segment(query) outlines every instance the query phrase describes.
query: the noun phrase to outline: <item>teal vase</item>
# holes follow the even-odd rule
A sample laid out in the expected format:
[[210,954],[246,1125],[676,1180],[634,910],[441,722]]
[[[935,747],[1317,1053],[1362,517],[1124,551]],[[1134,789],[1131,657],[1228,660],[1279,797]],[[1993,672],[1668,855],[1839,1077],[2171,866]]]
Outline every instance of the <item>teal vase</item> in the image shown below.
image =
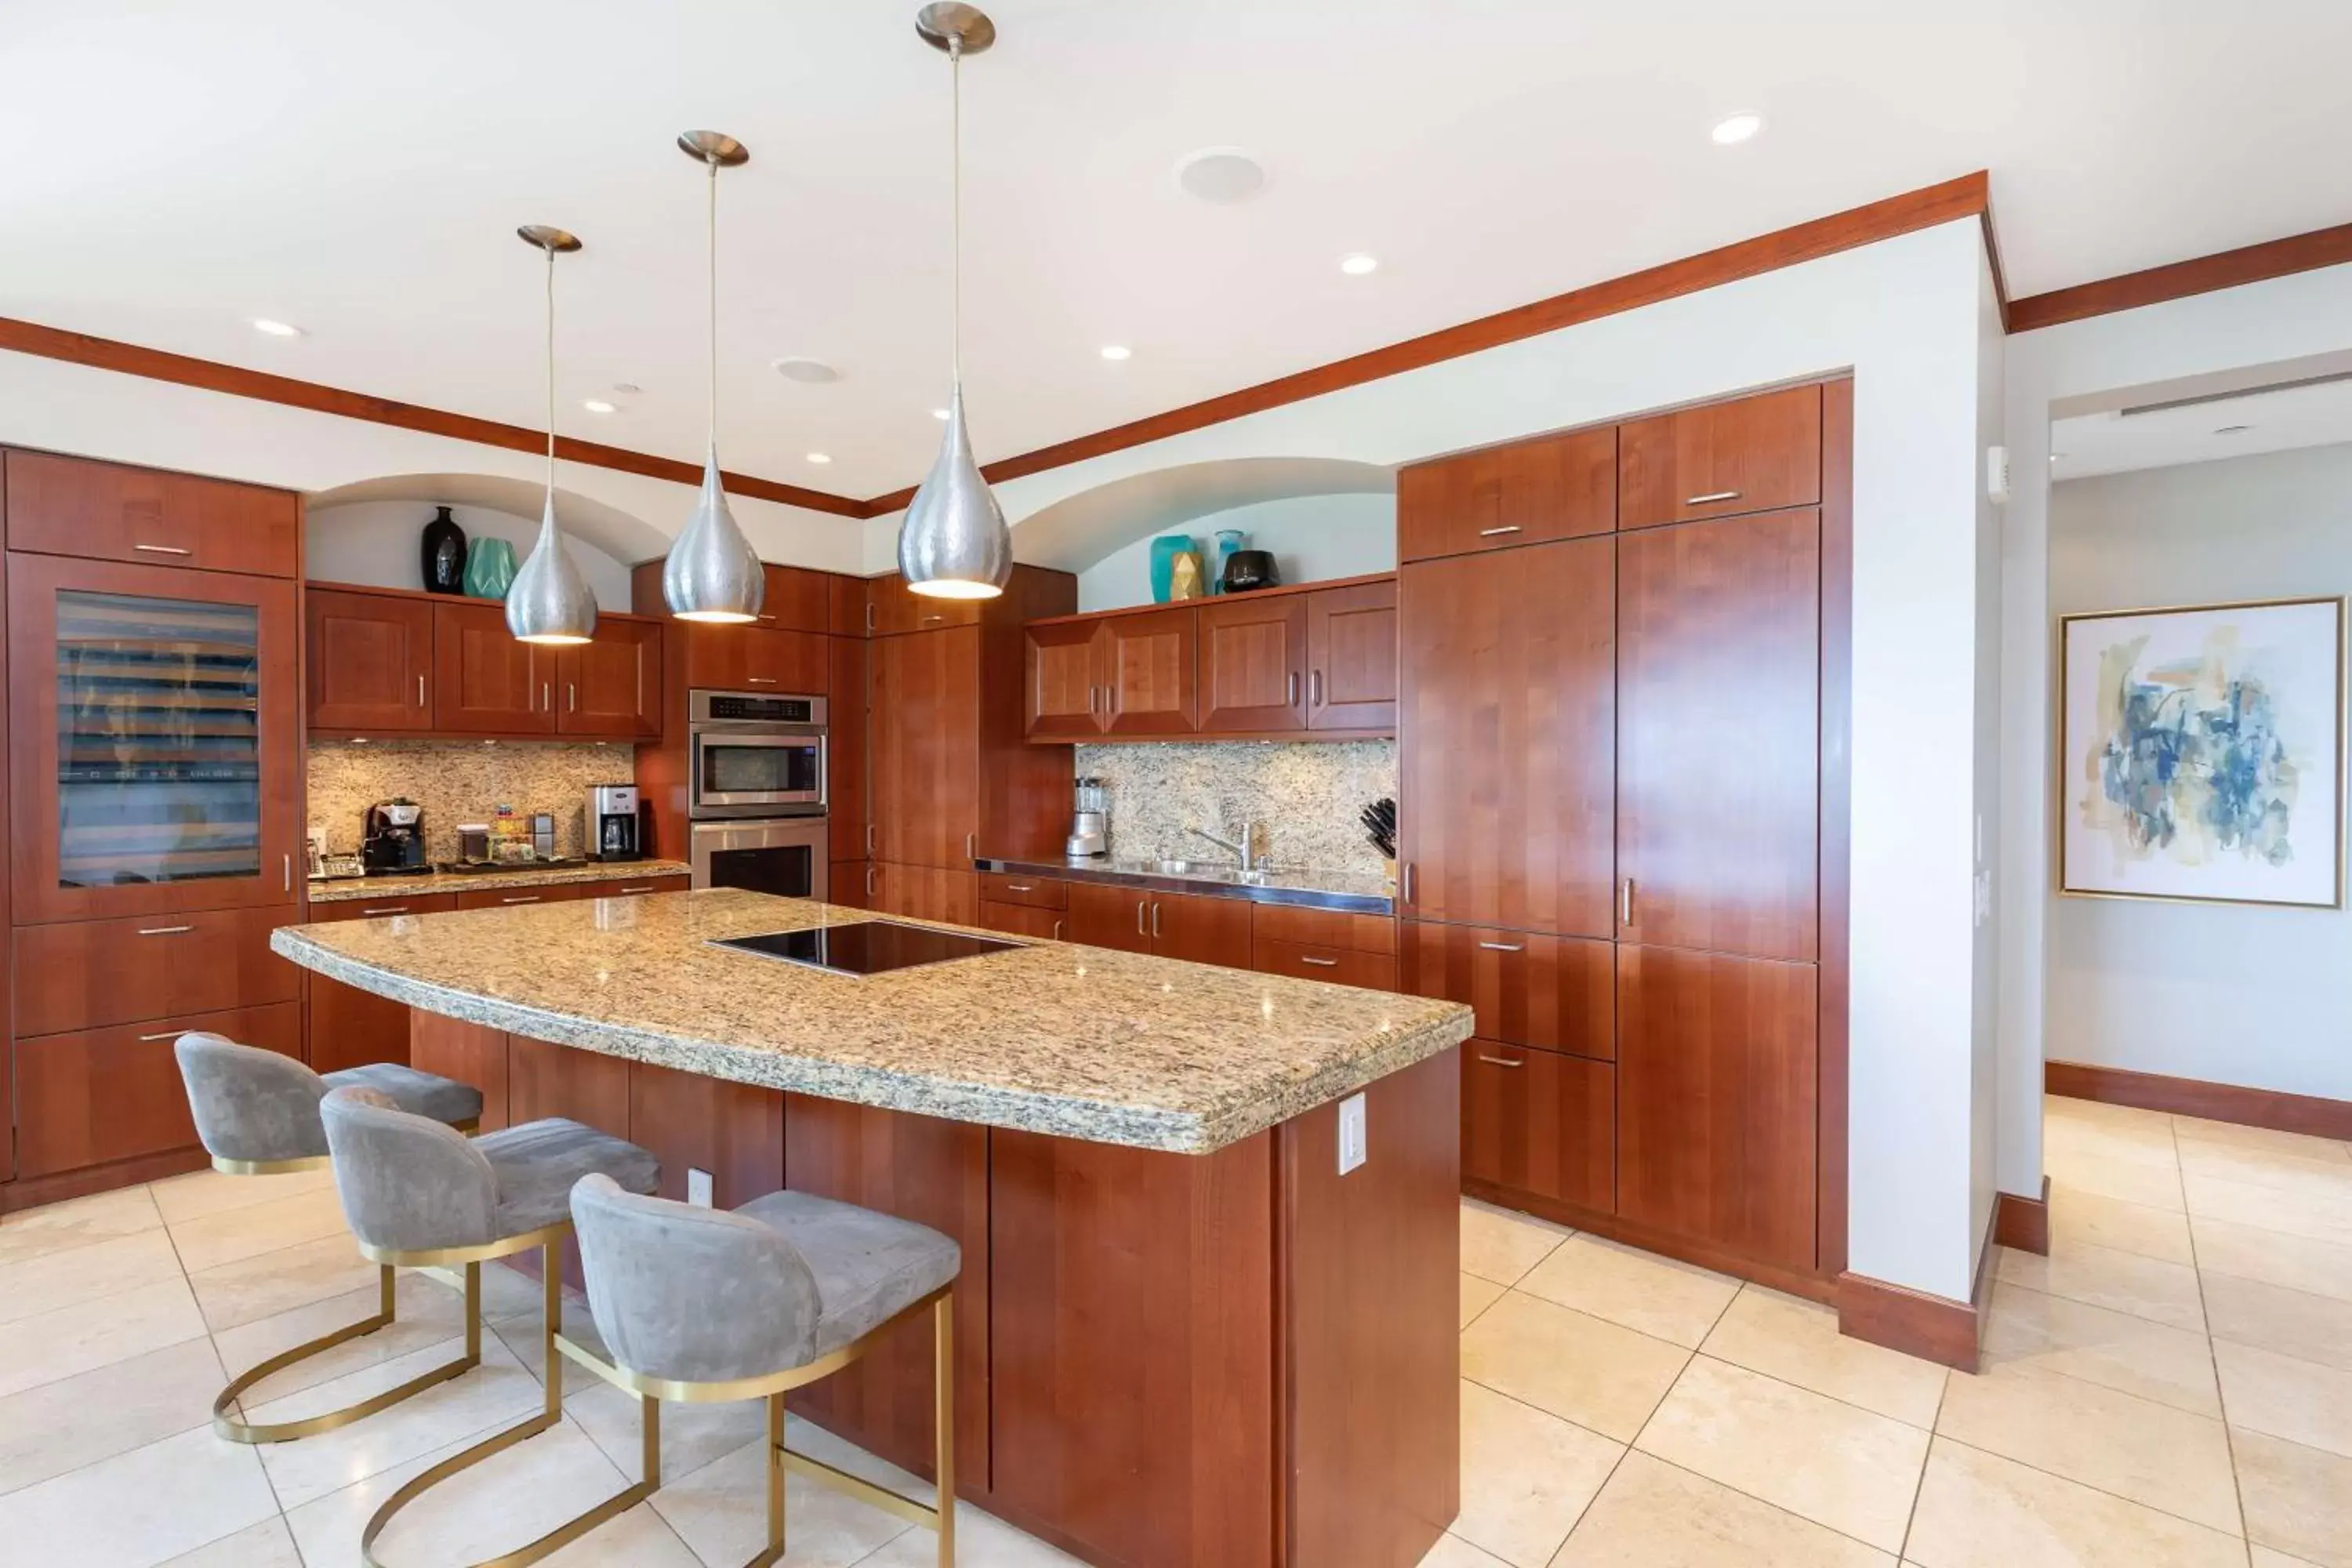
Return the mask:
[[514,579],[517,565],[511,543],[503,539],[482,536],[472,541],[468,548],[463,579],[464,591],[470,596],[502,601]]
[[1164,604],[1171,602],[1172,575],[1175,561],[1180,554],[1194,551],[1194,542],[1188,534],[1171,534],[1156,537],[1151,543],[1150,569],[1153,602]]
[[1221,595],[1224,591],[1223,580],[1227,562],[1234,553],[1248,546],[1248,534],[1241,530],[1226,529],[1216,531],[1214,555],[1208,571],[1209,593]]

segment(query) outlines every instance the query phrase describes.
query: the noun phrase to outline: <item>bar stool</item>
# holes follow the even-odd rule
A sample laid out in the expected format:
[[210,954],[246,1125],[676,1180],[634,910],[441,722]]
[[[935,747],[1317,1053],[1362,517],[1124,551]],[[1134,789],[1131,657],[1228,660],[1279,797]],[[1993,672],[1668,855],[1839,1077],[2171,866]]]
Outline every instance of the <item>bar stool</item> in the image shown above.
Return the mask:
[[[659,1402],[706,1403],[766,1398],[768,1543],[743,1568],[767,1568],[785,1556],[785,1470],[793,1470],[936,1531],[940,1568],[954,1563],[953,1289],[961,1266],[959,1244],[936,1230],[850,1205],[788,1190],[767,1194],[728,1212],[631,1194],[603,1175],[591,1175],[573,1187],[571,1199],[592,1314],[613,1359],[607,1362],[564,1336],[556,1350],[641,1400],[643,1479],[623,1497],[633,1506],[660,1488]],[[786,1447],[784,1394],[858,1361],[883,1331],[929,1308],[934,1343],[937,1507],[929,1507]]]
[[[481,1326],[481,1264],[535,1248],[542,1254],[544,1402],[542,1411],[430,1467],[393,1492],[368,1520],[361,1537],[362,1557],[377,1568],[372,1543],[399,1510],[437,1483],[558,1424],[561,1418],[561,1367],[555,1349],[562,1309],[562,1244],[572,1230],[567,1194],[577,1181],[594,1174],[631,1192],[651,1193],[658,1184],[660,1165],[650,1151],[564,1118],[535,1121],[468,1140],[445,1124],[398,1109],[387,1096],[363,1089],[338,1089],[320,1106],[345,1215],[369,1260],[394,1268],[464,1267],[466,1350],[457,1370],[479,1364]],[[500,1568],[522,1568],[635,1503],[626,1492],[522,1549],[490,1560]]]
[[[197,1131],[215,1170],[236,1176],[276,1174],[315,1169],[329,1163],[329,1147],[319,1107],[322,1099],[336,1088],[368,1088],[405,1110],[467,1132],[478,1126],[483,1103],[480,1090],[457,1081],[392,1063],[373,1064],[321,1075],[291,1058],[200,1031],[180,1035],[173,1047]],[[286,1423],[252,1425],[230,1414],[240,1396],[268,1376],[347,1341],[377,1331],[395,1321],[395,1271],[388,1264],[380,1269],[378,1310],[370,1317],[269,1357],[231,1381],[214,1400],[211,1423],[218,1435],[243,1445],[280,1442],[330,1431],[391,1405],[465,1370],[463,1364],[440,1367],[343,1409]]]

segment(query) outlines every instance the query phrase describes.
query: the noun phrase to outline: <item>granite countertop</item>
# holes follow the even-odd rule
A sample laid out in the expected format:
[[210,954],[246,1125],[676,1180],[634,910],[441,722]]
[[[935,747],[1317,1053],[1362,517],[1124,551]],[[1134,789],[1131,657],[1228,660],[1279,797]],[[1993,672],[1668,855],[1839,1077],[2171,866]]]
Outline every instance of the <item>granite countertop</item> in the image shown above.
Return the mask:
[[1392,890],[1384,877],[1287,868],[1246,874],[1265,880],[1240,880],[1237,870],[1197,862],[1185,873],[1160,870],[1160,861],[1090,858],[1080,860],[1024,860],[981,858],[974,865],[983,872],[1129,886],[1164,892],[1192,894],[1360,913],[1391,914],[1395,907]]
[[731,889],[289,927],[272,932],[272,949],[300,966],[415,1007],[517,1034],[720,1079],[961,1121],[1174,1152],[1208,1153],[1450,1048],[1471,1034],[1473,1011],[1463,1005],[1055,942],[1032,943],[961,961],[855,978],[708,944],[716,939],[872,920],[870,912]]
[[541,886],[689,875],[691,868],[682,861],[642,860],[632,862],[597,862],[564,867],[522,867],[513,870],[473,873],[430,873],[310,880],[308,884],[310,901],[315,904],[464,892],[498,888]]

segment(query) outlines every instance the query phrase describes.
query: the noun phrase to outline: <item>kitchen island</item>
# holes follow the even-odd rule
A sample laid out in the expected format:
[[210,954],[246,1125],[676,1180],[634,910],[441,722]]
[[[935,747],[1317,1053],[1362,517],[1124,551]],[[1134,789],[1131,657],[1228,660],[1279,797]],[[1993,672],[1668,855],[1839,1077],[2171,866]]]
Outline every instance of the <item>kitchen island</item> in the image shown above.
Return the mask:
[[[786,1185],[902,1215],[953,1235],[964,1248],[957,1343],[959,1492],[1093,1563],[1411,1568],[1458,1507],[1458,1043],[1470,1033],[1470,1009],[1452,1004],[1053,942],[857,978],[710,945],[722,939],[873,920],[868,912],[727,889],[283,929],[272,946],[298,964],[414,1008],[412,1059],[483,1088],[486,1127],[560,1113],[628,1137],[661,1156],[666,1194],[686,1196],[688,1170],[709,1172],[722,1206]],[[928,1340],[913,1332],[807,1393],[802,1415],[919,1473],[930,1445]],[[1367,1131],[1362,1164],[1340,1171],[1340,1100],[1362,1094]]]

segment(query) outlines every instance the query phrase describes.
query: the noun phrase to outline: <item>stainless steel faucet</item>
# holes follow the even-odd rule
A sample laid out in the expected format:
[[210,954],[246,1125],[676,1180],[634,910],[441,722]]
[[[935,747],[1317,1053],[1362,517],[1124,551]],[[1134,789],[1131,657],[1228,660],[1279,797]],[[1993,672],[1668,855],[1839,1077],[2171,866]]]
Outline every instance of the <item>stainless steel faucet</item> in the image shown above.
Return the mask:
[[1196,826],[1187,825],[1185,832],[1198,837],[1234,855],[1243,872],[1255,871],[1261,865],[1254,848],[1260,824],[1254,819],[1244,823],[1241,842],[1237,844],[1220,837]]

